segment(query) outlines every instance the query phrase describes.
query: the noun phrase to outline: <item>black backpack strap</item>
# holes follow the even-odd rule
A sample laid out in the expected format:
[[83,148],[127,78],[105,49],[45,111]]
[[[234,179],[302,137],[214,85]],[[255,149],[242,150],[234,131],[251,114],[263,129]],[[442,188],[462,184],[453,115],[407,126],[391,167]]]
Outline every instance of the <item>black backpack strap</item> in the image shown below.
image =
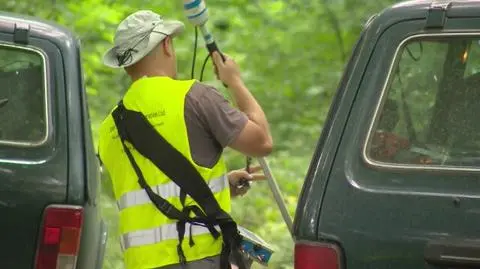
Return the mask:
[[145,190],[147,194],[150,199],[159,210],[167,217],[172,219],[183,220],[188,218],[188,215],[183,214],[181,211],[176,208],[163,198],[155,193],[147,183],[140,168],[138,166],[134,159],[134,158],[127,146],[126,147],[125,141],[129,141],[127,132],[126,127],[124,123],[124,114],[122,109],[116,109],[112,114],[114,120],[119,134],[119,136],[125,152],[129,160],[132,165],[134,170],[138,177],[138,181],[141,187]]
[[[140,168],[139,167],[130,151],[126,145],[125,141],[130,141],[128,133],[125,124],[125,110],[123,105],[121,102],[119,105],[120,108],[115,110],[112,114],[114,120],[125,152],[138,178],[139,185],[145,190],[148,196],[155,206],[165,215],[169,218],[178,220],[177,225],[177,230],[179,241],[177,247],[177,251],[180,264],[185,265],[187,261],[182,248],[182,244],[184,237],[186,225],[187,222],[193,222],[189,215],[190,211],[189,209],[179,210],[170,203],[153,191],[146,181]],[[181,190],[181,202],[184,207],[186,197],[186,193]],[[217,230],[213,229],[215,233],[211,233],[216,239],[219,235]],[[204,220],[200,222],[206,222],[206,214],[201,215]],[[191,235],[190,237],[191,245],[193,241]],[[210,224],[211,228],[214,227]],[[209,232],[211,230],[209,226]]]
[[[148,196],[160,211],[169,218],[179,220],[176,227],[179,234],[179,243],[178,250],[181,262],[185,262],[181,245],[184,235],[186,222],[199,225],[206,226],[216,239],[219,234],[213,226],[219,224],[224,240],[221,257],[222,269],[230,268],[229,255],[233,249],[238,268],[245,269],[245,265],[242,259],[235,255],[240,245],[241,237],[235,223],[228,213],[222,210],[210,189],[200,174],[185,157],[158,133],[141,112],[129,110],[125,108],[121,100],[112,114],[125,151],[139,179],[139,183],[146,191]],[[159,169],[180,187],[182,205],[187,194],[201,206],[204,212],[197,207],[191,206],[180,211],[161,197],[153,192],[146,182],[139,168],[124,141],[130,142],[138,152],[151,161]],[[188,217],[191,210],[198,216],[193,218]]]
[[121,102],[114,113],[122,113],[123,119],[128,135],[128,140],[135,148],[138,152],[148,159],[162,171],[194,200],[199,204],[208,216],[213,216],[217,217],[223,211],[214,197],[210,189],[199,173],[184,156],[159,134],[148,121],[142,113],[137,111],[127,110]]

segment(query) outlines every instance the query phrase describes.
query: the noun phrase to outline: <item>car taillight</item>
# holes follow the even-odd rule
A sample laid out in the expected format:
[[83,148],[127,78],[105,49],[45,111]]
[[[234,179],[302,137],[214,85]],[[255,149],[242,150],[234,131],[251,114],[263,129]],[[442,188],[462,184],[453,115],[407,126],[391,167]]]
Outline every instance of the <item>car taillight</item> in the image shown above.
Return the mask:
[[329,244],[317,243],[299,242],[295,244],[294,257],[294,269],[340,269],[340,250],[335,245]]
[[79,249],[81,231],[83,220],[83,208],[75,206],[50,206],[45,209],[43,224],[41,232],[40,240],[38,245],[36,261],[36,269],[74,269],[76,266],[76,262]]

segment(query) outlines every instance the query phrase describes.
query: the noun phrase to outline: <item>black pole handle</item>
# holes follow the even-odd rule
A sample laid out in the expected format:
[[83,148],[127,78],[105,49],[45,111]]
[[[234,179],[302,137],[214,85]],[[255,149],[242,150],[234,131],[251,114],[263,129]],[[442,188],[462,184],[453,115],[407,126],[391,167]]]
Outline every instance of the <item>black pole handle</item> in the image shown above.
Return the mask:
[[[221,53],[217,46],[215,41],[212,42],[207,44],[206,46],[210,54],[211,54],[215,51],[217,51],[220,55],[224,63],[226,60],[225,56]],[[226,88],[228,88],[228,86],[224,83],[222,81],[223,86]]]
[[[250,186],[249,180],[245,178],[241,178],[239,181],[238,186],[239,188],[243,188],[244,187],[249,188]],[[246,167],[245,169],[247,173],[251,173],[250,167],[252,158],[248,156],[246,158]]]
[[221,56],[223,61],[224,61],[225,63],[226,59],[223,54],[222,54],[218,48],[218,46],[217,46],[215,41],[212,42],[206,45],[209,52],[211,54],[215,51],[217,51]]

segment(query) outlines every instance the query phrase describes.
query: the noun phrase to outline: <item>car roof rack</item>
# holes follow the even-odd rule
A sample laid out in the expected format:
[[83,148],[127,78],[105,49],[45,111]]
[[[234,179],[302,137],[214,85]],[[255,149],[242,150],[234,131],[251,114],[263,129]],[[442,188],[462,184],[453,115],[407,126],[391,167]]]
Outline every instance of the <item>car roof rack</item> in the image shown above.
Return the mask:
[[446,14],[452,3],[452,1],[450,0],[433,0],[428,10],[425,28],[427,29],[434,28],[443,28],[445,23],[446,18]]

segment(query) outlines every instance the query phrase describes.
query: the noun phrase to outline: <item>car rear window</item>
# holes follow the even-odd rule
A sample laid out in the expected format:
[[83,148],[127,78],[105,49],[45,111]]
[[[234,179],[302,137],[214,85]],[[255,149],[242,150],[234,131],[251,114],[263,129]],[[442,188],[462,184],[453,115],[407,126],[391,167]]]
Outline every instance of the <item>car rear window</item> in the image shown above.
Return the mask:
[[479,169],[480,163],[480,37],[469,37],[436,35],[415,37],[406,40],[399,48],[394,60],[371,126],[364,149],[364,158],[373,165],[392,166],[403,168],[422,167]]
[[45,80],[45,60],[42,53],[32,49],[0,44],[0,86],[2,90],[0,92],[0,144],[6,145],[23,146],[37,146],[42,144],[48,139],[47,108],[47,90]]

